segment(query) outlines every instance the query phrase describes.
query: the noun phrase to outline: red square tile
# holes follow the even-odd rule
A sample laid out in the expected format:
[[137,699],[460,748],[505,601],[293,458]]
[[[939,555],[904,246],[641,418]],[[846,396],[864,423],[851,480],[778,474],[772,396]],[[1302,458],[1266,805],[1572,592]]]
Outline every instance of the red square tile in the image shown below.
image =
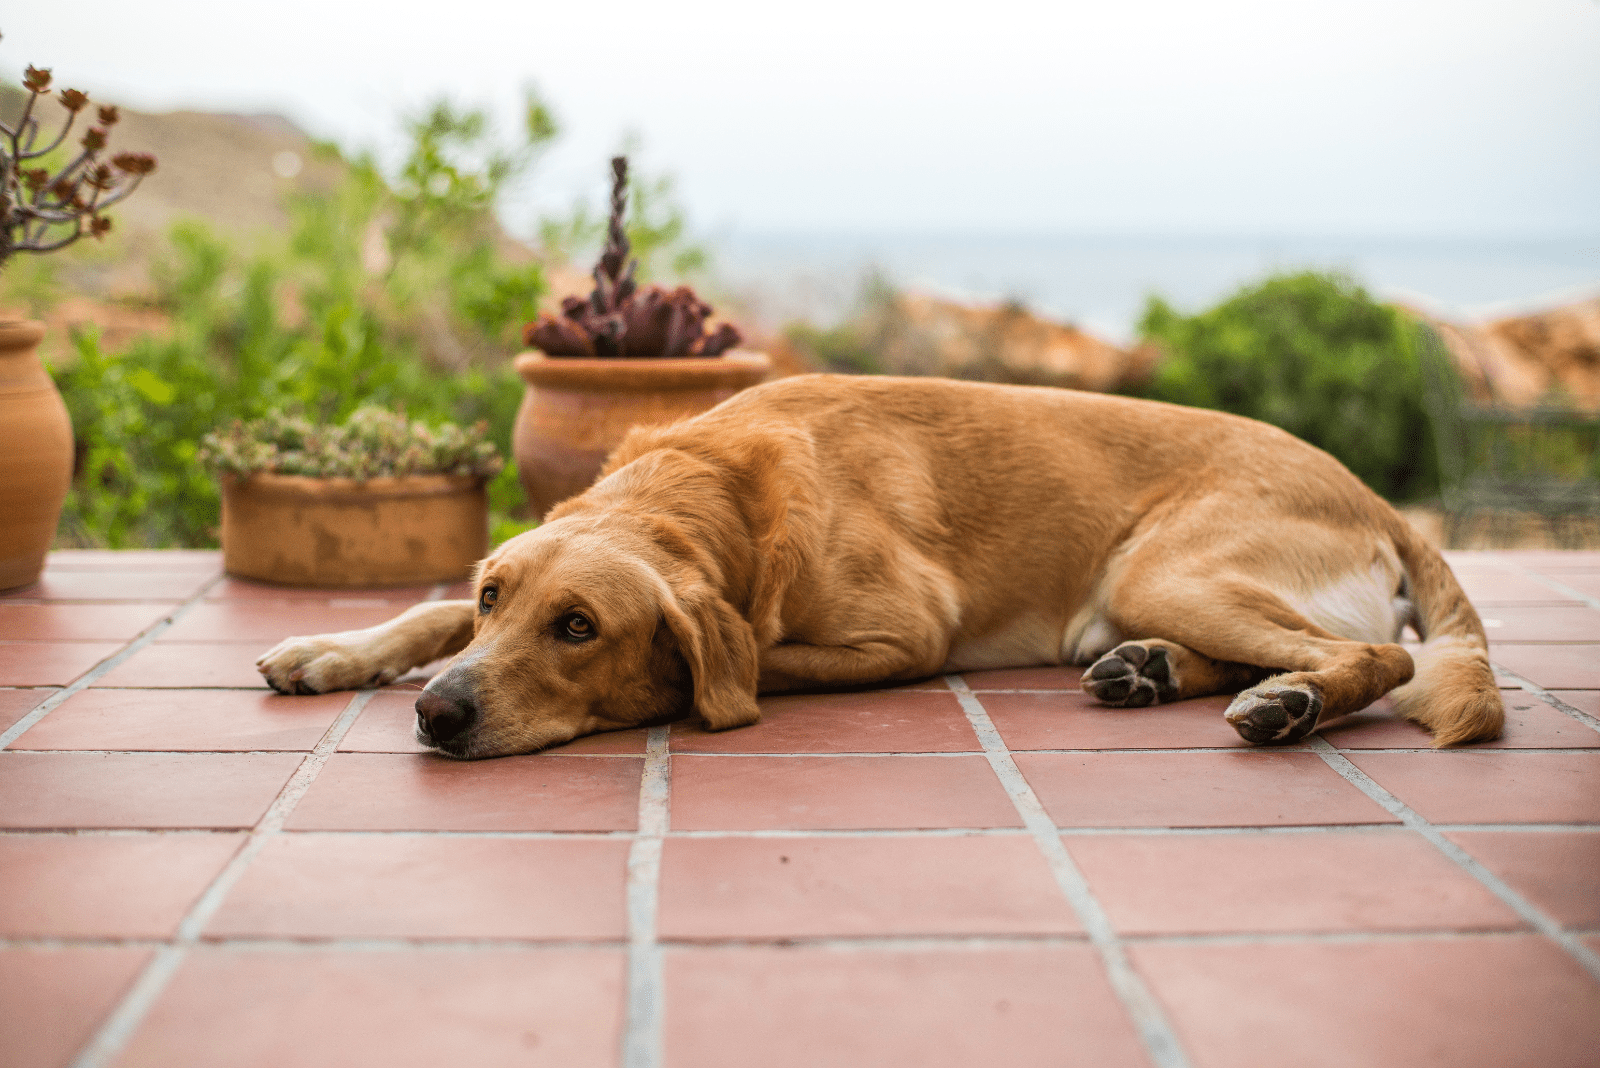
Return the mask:
[[982,703],[1008,748],[1015,750],[1198,748],[1247,748],[1246,744],[1221,716],[1231,698],[1225,696],[1209,697],[1146,708],[1124,709],[1105,706],[1077,690],[1051,693],[992,693],[979,695]]
[[1600,832],[1451,832],[1446,834],[1533,904],[1564,926],[1576,928],[1600,928]]
[[0,689],[0,731],[7,730],[35,708],[57,692],[55,688],[35,688],[33,689]]
[[1094,753],[1080,754],[1016,753],[1015,761],[1057,826],[1144,827],[1186,827],[1390,823],[1395,819],[1331,769],[1313,753],[1254,751],[1207,753]]
[[1480,615],[1491,643],[1554,642],[1600,642],[1600,611],[1581,605],[1560,606],[1499,606],[1487,609]]
[[304,758],[291,753],[205,754],[132,753],[121,754],[5,752],[0,754],[0,827],[39,829],[70,828],[238,828],[254,826]]
[[151,950],[127,948],[0,948],[0,1006],[4,1006],[4,1023],[0,1025],[0,1063],[10,1068],[58,1068],[71,1063],[76,1053],[86,1045],[152,957]]
[[1566,705],[1586,713],[1591,716],[1600,717],[1600,690],[1555,690],[1551,693]]
[[0,641],[128,641],[171,613],[174,606],[130,603],[104,604],[11,604],[0,602]]
[[1210,933],[1514,929],[1524,926],[1512,910],[1424,839],[1409,832],[1387,830],[1355,833],[1100,836],[1068,836],[1065,843],[1115,927],[1125,935]]
[[68,684],[102,661],[119,651],[124,645],[119,642],[0,642],[0,685],[15,687],[56,686]]
[[888,691],[777,696],[761,698],[762,721],[736,730],[709,733],[694,722],[680,722],[672,726],[671,748],[676,752],[787,753],[912,752],[974,752],[982,750],[955,695],[948,691],[901,689]]
[[94,683],[98,687],[177,688],[269,688],[255,666],[256,659],[275,644],[259,641],[240,643],[154,643],[142,649]]
[[1484,1068],[1520,1065],[1530,1068],[1592,1068],[1600,1041],[1600,987],[1553,943],[1532,936],[1364,942],[1233,945],[1134,945],[1128,952],[1167,1010],[1195,1068],[1346,1068],[1414,1068],[1419,1065]]
[[677,830],[840,829],[896,829],[1020,827],[1018,814],[983,756],[825,756],[789,757],[691,755],[672,758],[672,827]]
[[544,830],[591,831],[632,830],[636,825],[643,760],[625,757],[529,755],[468,762],[432,755],[334,753],[290,818],[289,827],[299,830]]
[[[1130,1024],[1102,974],[1096,953],[1084,945],[1008,949],[891,951],[760,948],[735,950],[675,949],[666,952],[665,1064],[671,1068],[812,1068],[821,1064],[877,1068],[1026,1068],[1030,1066],[1114,1068],[1149,1064]],[[749,1006],[749,1010],[729,1011],[731,1005]]]
[[971,690],[1080,690],[1080,680],[1085,667],[1068,665],[1069,666],[1000,669],[964,672],[962,676]]
[[[417,688],[383,691],[374,696],[342,740],[339,749],[350,752],[402,753],[428,753],[433,751],[416,741],[415,734]],[[644,755],[648,732],[644,727],[586,736],[543,752],[553,754],[601,754]]]
[[1467,596],[1480,611],[1492,613],[1494,606],[1513,604],[1542,604],[1575,603],[1573,598],[1529,577],[1496,569],[1458,569],[1456,573],[1459,582]]
[[432,585],[396,587],[346,588],[317,588],[275,585],[228,575],[206,592],[205,601],[306,601],[349,605],[355,607],[385,604],[395,607],[397,612],[428,598],[433,590]]
[[66,570],[48,567],[39,580],[32,585],[9,591],[0,597],[32,600],[105,601],[182,601],[192,597],[211,581],[216,571],[118,570],[102,569]]
[[773,939],[867,936],[1001,935],[1077,933],[1082,930],[1037,847],[1027,835],[994,836],[767,838],[668,838],[661,867],[659,934],[668,939]]
[[311,750],[352,699],[350,692],[291,697],[249,690],[145,690],[92,688],[75,693],[11,745],[11,749],[68,750],[233,751]]
[[1404,753],[1352,753],[1348,759],[1428,821],[1438,823],[1600,822],[1600,753],[1544,753],[1457,751]]
[[336,607],[328,603],[302,600],[270,601],[245,600],[198,604],[191,607],[156,641],[161,642],[224,642],[257,641],[268,647],[291,635],[307,635],[363,629],[391,620],[403,611],[405,607],[383,603]]
[[1600,644],[1491,644],[1491,662],[1547,689],[1600,689]]
[[620,939],[625,935],[624,890],[629,843],[625,840],[486,839],[431,835],[296,834],[276,836],[250,866],[207,929],[207,937],[545,939],[588,940]]
[[1548,576],[1568,587],[1587,596],[1600,598],[1600,574],[1592,570],[1584,571],[1560,571],[1550,570]]
[[173,936],[182,917],[239,848],[244,836],[236,834],[171,834],[127,836],[26,834],[0,836],[0,899],[6,903],[0,914],[0,937],[22,938],[165,938]]
[[250,952],[204,949],[190,954],[115,1066],[226,1065],[235,1068],[309,1068],[313,1066],[383,1066],[387,1068],[436,1068],[440,1066],[585,1068],[616,1065],[623,1014],[624,956],[620,950],[479,950]]
[[[1474,743],[1472,749],[1600,747],[1600,734],[1546,703],[1535,695],[1519,689],[1503,691],[1507,723],[1501,738],[1488,742]],[[1422,728],[1393,714],[1392,700],[1384,698],[1367,710],[1344,717],[1322,726],[1318,732],[1332,744],[1347,749],[1431,748],[1432,735]]]

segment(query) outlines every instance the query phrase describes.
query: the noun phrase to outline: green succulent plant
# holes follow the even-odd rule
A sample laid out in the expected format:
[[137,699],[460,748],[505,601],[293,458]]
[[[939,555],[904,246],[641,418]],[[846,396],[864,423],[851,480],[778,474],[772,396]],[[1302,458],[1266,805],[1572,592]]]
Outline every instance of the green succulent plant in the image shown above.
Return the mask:
[[467,430],[449,422],[435,429],[380,406],[366,406],[356,409],[341,426],[317,425],[300,416],[275,412],[254,421],[235,421],[230,427],[205,435],[199,455],[214,471],[244,477],[258,473],[358,479],[412,475],[444,475],[473,476],[487,480],[499,473],[505,463],[488,437],[488,425],[482,421]]

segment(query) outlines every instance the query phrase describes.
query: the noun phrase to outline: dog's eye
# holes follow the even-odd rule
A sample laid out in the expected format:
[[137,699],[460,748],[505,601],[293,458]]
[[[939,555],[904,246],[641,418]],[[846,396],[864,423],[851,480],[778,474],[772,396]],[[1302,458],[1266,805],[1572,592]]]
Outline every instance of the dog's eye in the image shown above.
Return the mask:
[[577,613],[569,613],[559,621],[559,636],[570,643],[580,643],[591,639],[595,634],[595,629],[591,621],[581,614]]
[[480,595],[479,606],[480,612],[486,613],[490,611],[496,602],[498,592],[496,587],[489,586],[483,589]]

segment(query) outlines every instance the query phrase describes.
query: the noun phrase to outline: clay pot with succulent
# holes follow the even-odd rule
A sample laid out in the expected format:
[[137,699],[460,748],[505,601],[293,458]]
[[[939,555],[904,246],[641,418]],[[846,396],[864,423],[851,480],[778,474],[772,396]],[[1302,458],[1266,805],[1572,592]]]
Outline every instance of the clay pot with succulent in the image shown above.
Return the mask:
[[[77,142],[78,150],[53,170],[42,164],[68,140],[79,117],[90,106],[87,95],[75,89],[63,90],[56,99],[67,114],[53,137],[41,137],[42,123],[36,112],[40,100],[51,92],[51,71],[28,67],[22,83],[28,94],[15,123],[0,118],[0,269],[14,254],[44,254],[65,248],[85,236],[101,237],[112,228],[105,210],[131,194],[156,165],[153,156],[125,152],[103,162],[111,127],[119,120],[116,107],[98,107],[97,119]],[[70,484],[74,451],[71,421],[58,391],[37,355],[44,328],[39,322],[0,318],[0,590],[33,583],[43,567]]]
[[482,423],[466,430],[449,423],[435,430],[380,407],[357,408],[341,426],[318,426],[298,417],[275,414],[206,435],[200,457],[217,472],[222,488],[221,540],[228,574],[288,585],[335,587],[402,585],[462,580],[488,550],[487,482],[504,466]]
[[606,246],[593,272],[595,287],[589,297],[566,297],[559,315],[544,315],[524,330],[531,350],[516,357],[515,367],[528,386],[514,428],[513,449],[518,475],[533,509],[541,515],[558,502],[588,487],[608,454],[634,425],[661,425],[697,414],[767,377],[771,364],[765,354],[736,350],[742,336],[727,322],[712,327],[712,309],[687,286],[636,285],[636,265],[624,226],[628,180],[627,158],[612,159],[613,183]]

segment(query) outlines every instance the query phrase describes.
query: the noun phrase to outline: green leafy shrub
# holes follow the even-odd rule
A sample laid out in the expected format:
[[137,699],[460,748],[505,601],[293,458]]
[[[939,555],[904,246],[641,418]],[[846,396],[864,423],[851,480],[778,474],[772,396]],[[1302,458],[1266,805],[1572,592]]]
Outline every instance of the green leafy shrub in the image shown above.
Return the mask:
[[[341,423],[363,404],[396,408],[427,424],[486,422],[488,440],[505,453],[524,386],[508,362],[522,324],[532,318],[545,285],[537,263],[514,261],[498,250],[492,193],[517,169],[484,145],[481,119],[440,106],[412,126],[416,142],[398,188],[390,186],[369,159],[347,160],[343,179],[332,191],[295,197],[290,203],[291,229],[281,246],[248,255],[195,221],[176,225],[166,257],[154,273],[156,303],[171,323],[165,334],[140,337],[121,352],[106,352],[92,331],[74,337],[75,359],[52,370],[74,420],[80,467],[63,512],[60,544],[115,547],[214,546],[220,505],[216,483],[197,458],[200,439],[211,430],[278,412],[315,423]],[[491,509],[498,537],[529,526],[515,518],[525,505],[514,473],[491,481]],[[384,236],[382,262],[372,263],[372,234]]]
[[505,465],[493,443],[486,440],[487,424],[482,422],[466,430],[448,423],[436,429],[381,407],[368,406],[356,409],[341,426],[317,425],[304,418],[274,413],[253,421],[236,420],[228,429],[210,432],[202,440],[199,459],[216,471],[241,476],[265,473],[362,480],[413,475],[475,476],[488,481]]
[[1245,287],[1215,308],[1192,316],[1183,316],[1158,297],[1150,298],[1140,325],[1141,335],[1161,346],[1167,355],[1140,395],[1155,399],[1226,411],[1270,422],[1333,454],[1379,494],[1396,501],[1433,496],[1438,490],[1437,460],[1423,398],[1425,388],[1412,329],[1397,310],[1376,302],[1353,280],[1339,273],[1307,272],[1279,274]]

